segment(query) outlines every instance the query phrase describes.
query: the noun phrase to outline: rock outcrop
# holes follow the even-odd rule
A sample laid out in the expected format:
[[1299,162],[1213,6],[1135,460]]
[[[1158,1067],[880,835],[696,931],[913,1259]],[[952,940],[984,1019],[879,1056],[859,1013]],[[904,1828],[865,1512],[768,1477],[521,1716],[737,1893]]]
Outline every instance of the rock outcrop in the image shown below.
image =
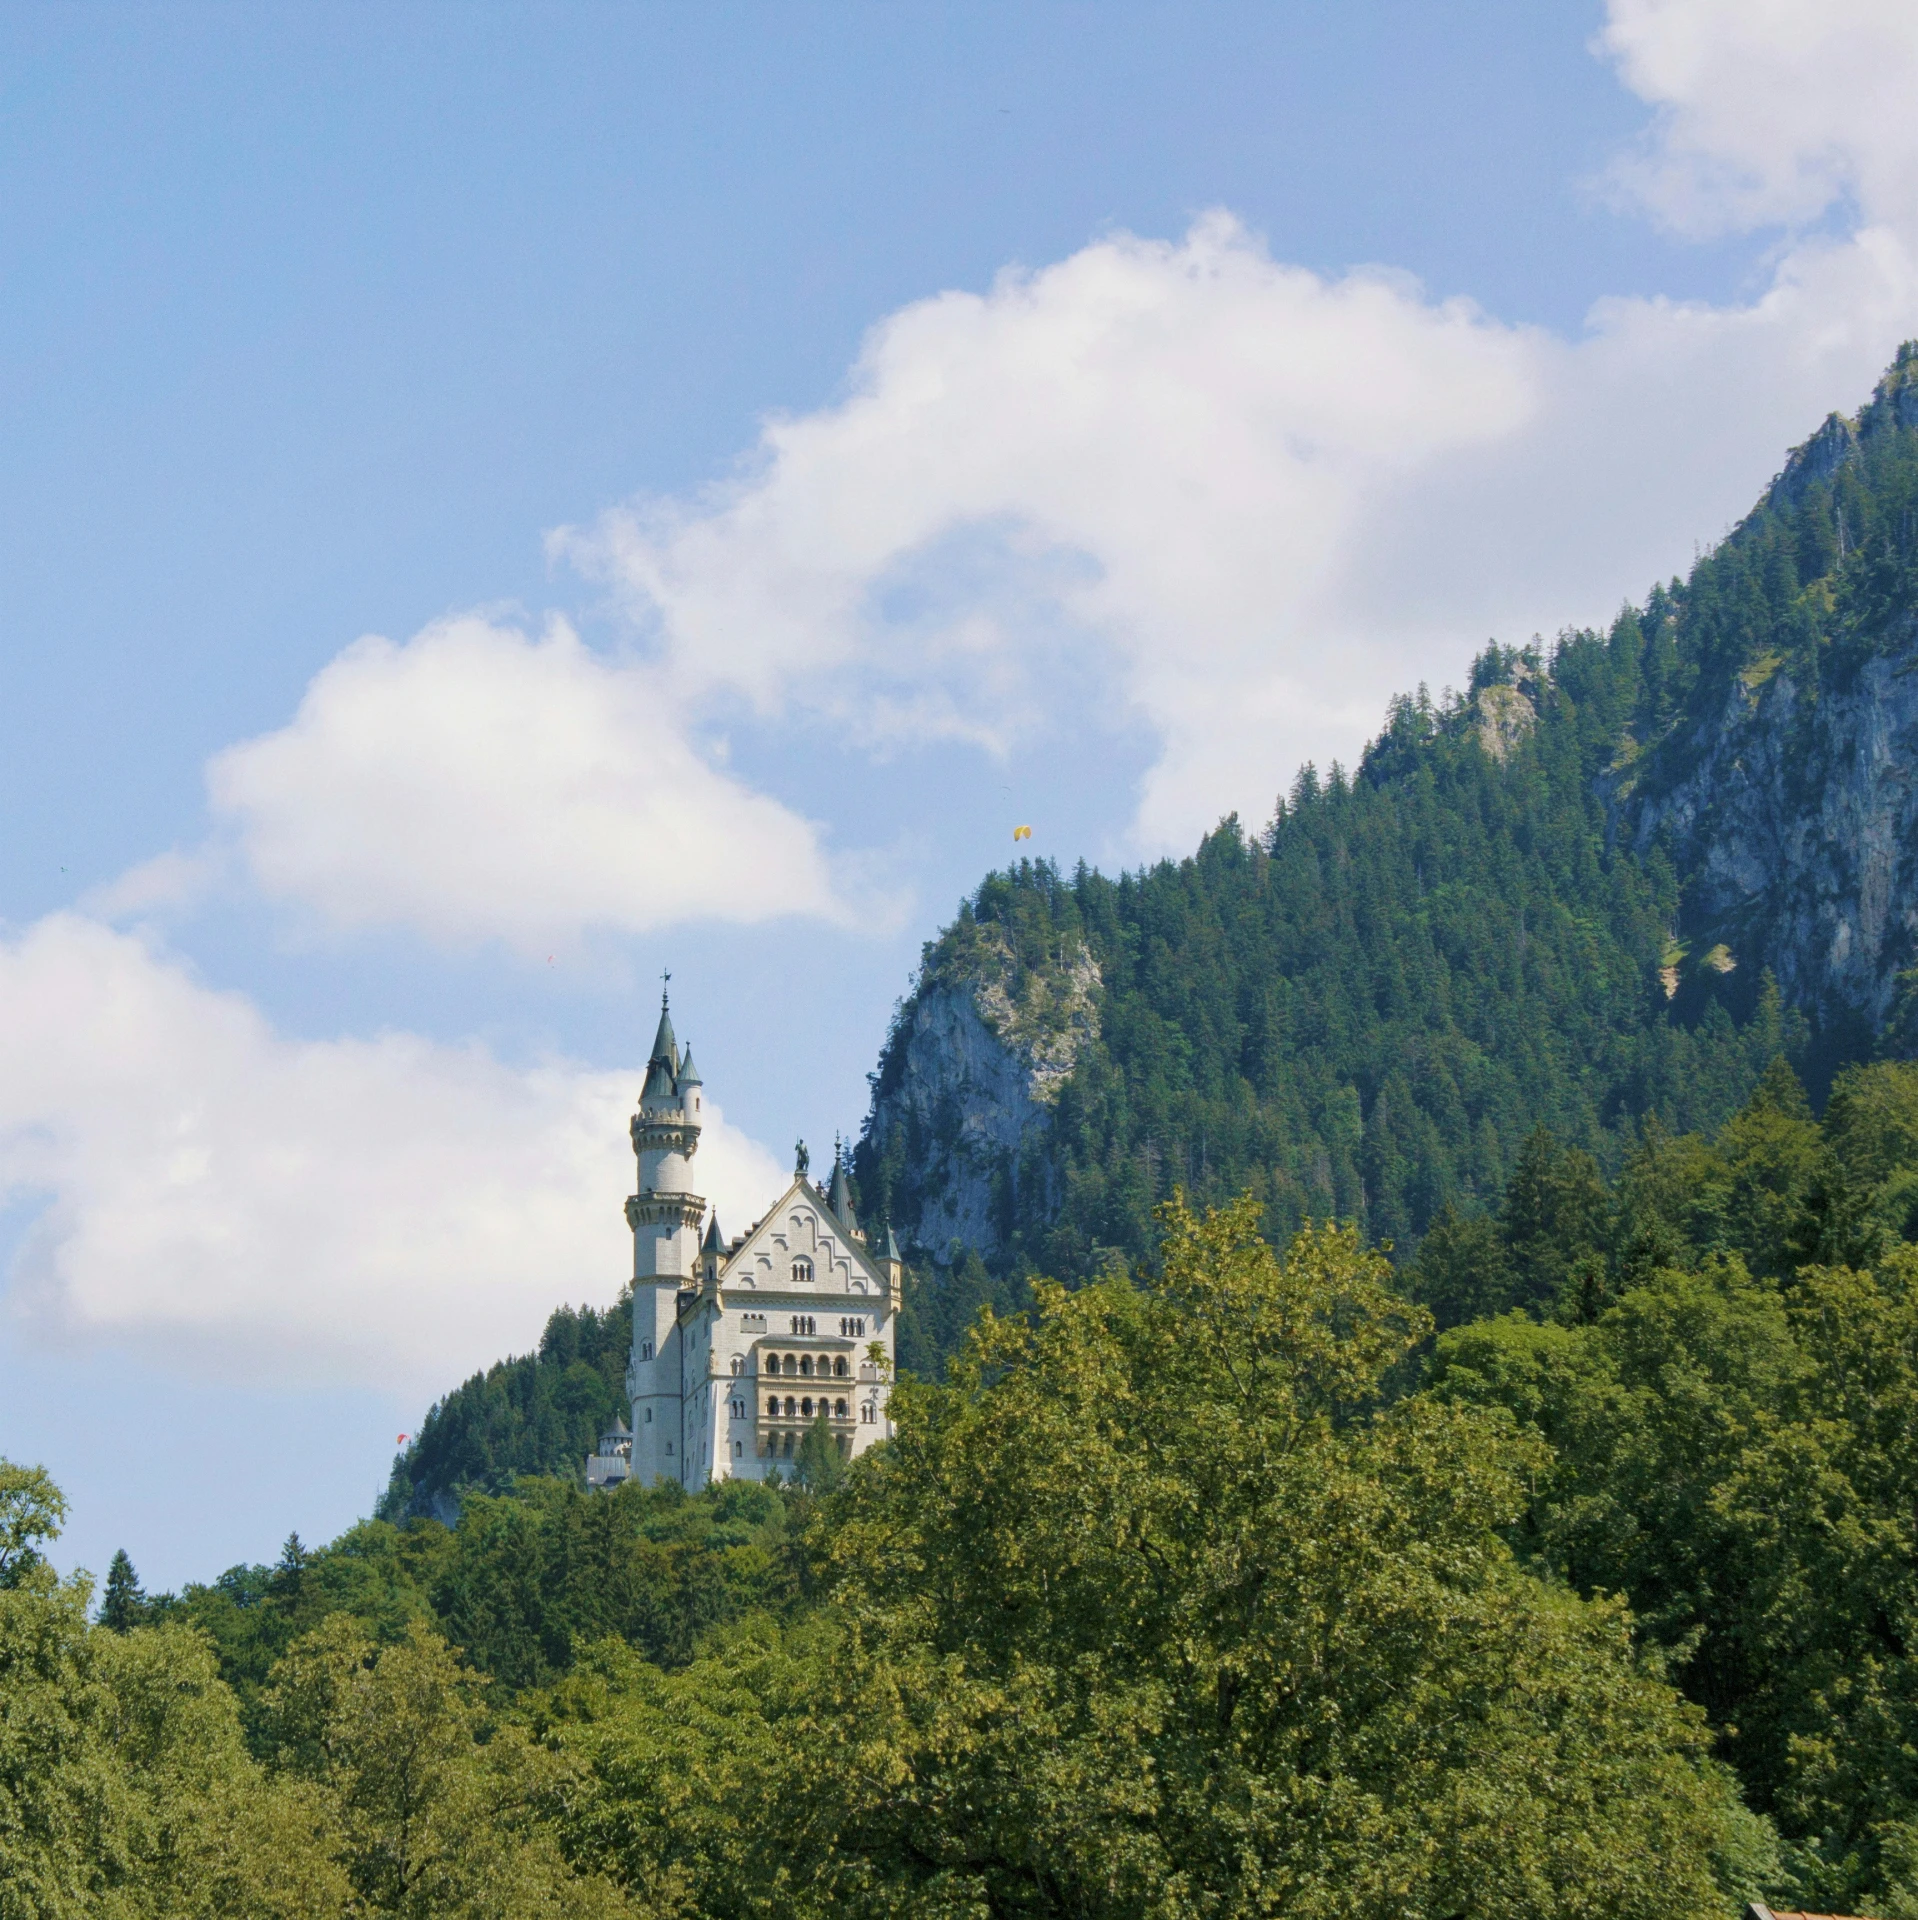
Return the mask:
[[1000,1249],[1010,1183],[1051,1178],[1042,1147],[1058,1096],[1086,1045],[1098,1036],[1100,974],[1092,954],[1079,942],[1037,964],[1021,961],[999,926],[963,921],[929,954],[913,993],[901,1009],[879,1073],[861,1157],[869,1186],[877,1173],[887,1187],[884,1202],[901,1234],[919,1251],[943,1259],[955,1240],[990,1256]]
[[1683,930],[1688,948],[1723,972],[1727,961],[1772,969],[1786,1001],[1835,1034],[1876,1032],[1889,1012],[1899,969],[1912,964],[1918,926],[1918,621],[1912,619],[1898,645],[1861,663],[1847,685],[1808,691],[1785,669],[1747,669],[1703,722],[1664,748],[1660,759],[1685,767],[1681,776],[1652,796],[1636,796],[1627,780],[1618,786],[1617,815],[1625,839],[1641,854],[1662,841],[1678,868],[1684,889]]

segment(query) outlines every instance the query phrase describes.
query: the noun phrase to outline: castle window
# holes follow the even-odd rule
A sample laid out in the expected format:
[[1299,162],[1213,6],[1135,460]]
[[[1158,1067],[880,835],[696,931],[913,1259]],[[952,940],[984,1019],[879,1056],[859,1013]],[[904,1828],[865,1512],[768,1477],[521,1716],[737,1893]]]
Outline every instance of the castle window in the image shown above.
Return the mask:
[[841,1320],[841,1334],[845,1337],[857,1338],[865,1336],[865,1323],[863,1319],[857,1318]]
[[642,1342],[640,1357],[642,1361],[650,1361],[653,1357],[653,1344],[650,1340]]
[[811,1377],[813,1370],[813,1363],[810,1356],[803,1356],[799,1362],[799,1370],[802,1376]]
[[801,1401],[801,1415],[806,1418],[811,1418],[813,1413],[813,1401],[809,1396]]
[[834,1407],[835,1417],[843,1419],[847,1417],[847,1405],[844,1399],[835,1400]]
[[770,1396],[767,1403],[767,1409],[769,1416],[776,1417],[779,1411],[779,1401],[777,1396]]
[[734,1457],[741,1457],[743,1454],[743,1443],[736,1441],[733,1444],[733,1451]]
[[665,1446],[665,1451],[668,1456],[674,1455],[674,1445],[672,1441],[668,1440]]
[[644,1422],[648,1424],[652,1423],[653,1417],[653,1410],[649,1407],[644,1410]]
[[740,1356],[734,1356],[731,1361],[731,1373],[736,1376],[743,1372],[744,1362]]
[[773,1375],[778,1375],[781,1370],[781,1358],[776,1352],[767,1357],[767,1371]]
[[794,1258],[792,1269],[792,1278],[795,1283],[805,1284],[814,1281],[814,1270],[812,1260],[803,1256]]
[[788,1396],[785,1401],[785,1413],[787,1417],[794,1417],[796,1413],[796,1402],[792,1397]]
[[848,1372],[847,1362],[844,1356],[835,1357],[833,1370],[836,1377],[845,1377]]
[[861,1412],[862,1421],[868,1424],[875,1423],[875,1409],[872,1403],[868,1402],[863,1405]]
[[783,1451],[784,1456],[790,1458],[793,1452],[794,1438],[793,1433],[789,1432],[784,1436]]

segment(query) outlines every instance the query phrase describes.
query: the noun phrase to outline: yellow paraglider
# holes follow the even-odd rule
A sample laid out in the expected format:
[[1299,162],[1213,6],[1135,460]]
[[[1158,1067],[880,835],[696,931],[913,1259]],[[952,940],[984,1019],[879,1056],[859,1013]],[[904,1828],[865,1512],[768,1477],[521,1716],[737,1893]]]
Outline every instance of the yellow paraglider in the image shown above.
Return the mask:
[[1018,825],[1013,832],[1013,838],[1015,842],[1031,839],[1033,830],[1030,825]]

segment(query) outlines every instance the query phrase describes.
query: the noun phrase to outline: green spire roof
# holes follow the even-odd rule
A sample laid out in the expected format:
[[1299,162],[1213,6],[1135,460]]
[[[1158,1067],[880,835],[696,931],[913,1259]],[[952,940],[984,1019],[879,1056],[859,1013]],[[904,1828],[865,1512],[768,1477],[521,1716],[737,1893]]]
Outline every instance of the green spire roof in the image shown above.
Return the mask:
[[677,1077],[680,1088],[703,1084],[693,1062],[690,1046],[688,1046],[681,1059]]
[[677,1080],[680,1068],[680,1057],[671,1020],[667,995],[662,991],[662,1004],[660,1017],[649,1061],[649,1067],[664,1061],[668,1075]]
[[849,1182],[842,1153],[836,1153],[828,1201],[832,1211],[849,1231],[857,1225],[852,1206]]
[[716,1207],[709,1218],[709,1223],[702,1245],[702,1252],[718,1253],[723,1251],[723,1243],[717,1219]]

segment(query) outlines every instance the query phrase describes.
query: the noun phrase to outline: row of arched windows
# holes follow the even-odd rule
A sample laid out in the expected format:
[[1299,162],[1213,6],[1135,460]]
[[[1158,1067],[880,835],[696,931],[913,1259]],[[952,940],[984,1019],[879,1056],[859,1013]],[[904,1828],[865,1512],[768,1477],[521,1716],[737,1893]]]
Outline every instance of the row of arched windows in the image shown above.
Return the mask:
[[810,1378],[816,1374],[821,1377],[848,1377],[848,1364],[845,1355],[836,1357],[788,1354],[783,1357],[776,1353],[762,1356],[763,1371],[769,1375],[784,1373]]
[[[795,1417],[812,1418],[815,1412],[815,1401],[809,1396],[797,1400],[792,1396],[787,1396],[783,1402],[784,1415],[789,1418]],[[844,1419],[848,1417],[847,1403],[842,1398],[831,1403],[830,1409],[835,1418]],[[767,1406],[768,1416],[777,1417],[781,1414],[781,1402],[778,1396],[769,1396]],[[817,1412],[824,1413],[828,1411],[828,1403],[823,1397],[817,1404]]]

